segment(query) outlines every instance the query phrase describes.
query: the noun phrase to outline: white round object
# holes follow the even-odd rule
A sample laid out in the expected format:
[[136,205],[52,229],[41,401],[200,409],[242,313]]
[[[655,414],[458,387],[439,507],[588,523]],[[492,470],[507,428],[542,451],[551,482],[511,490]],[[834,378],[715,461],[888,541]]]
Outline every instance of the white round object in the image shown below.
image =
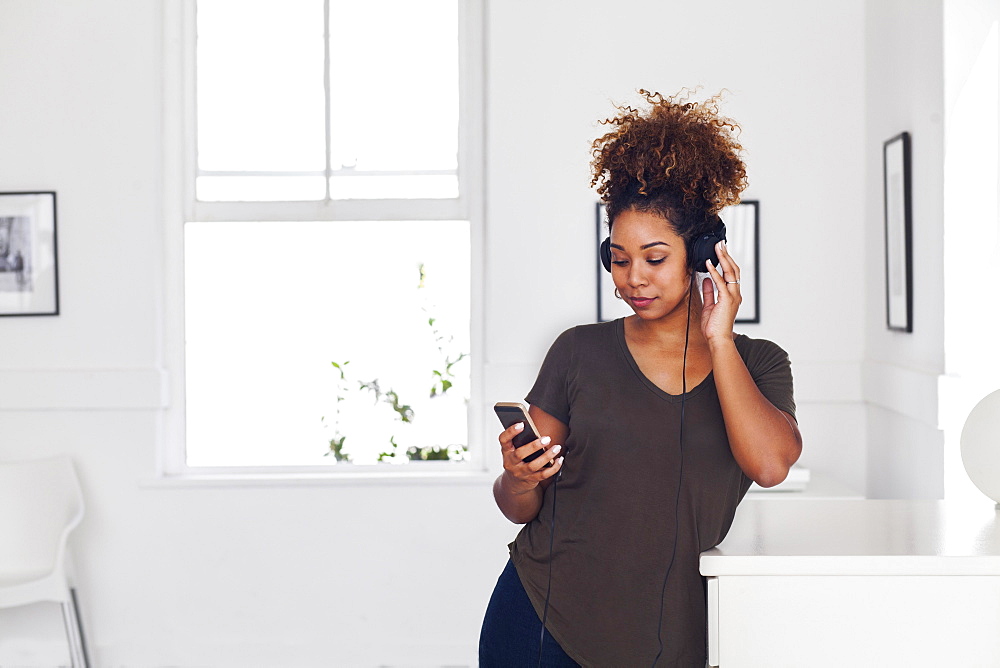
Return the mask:
[[961,436],[961,453],[964,467],[969,477],[979,490],[1000,505],[1000,389],[983,398],[973,409],[966,420]]

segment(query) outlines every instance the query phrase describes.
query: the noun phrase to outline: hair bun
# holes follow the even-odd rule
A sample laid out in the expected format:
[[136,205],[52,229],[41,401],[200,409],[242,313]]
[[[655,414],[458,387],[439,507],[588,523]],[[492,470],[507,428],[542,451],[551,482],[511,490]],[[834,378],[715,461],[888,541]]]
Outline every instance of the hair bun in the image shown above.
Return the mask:
[[650,108],[642,112],[627,105],[617,106],[619,114],[601,122],[612,127],[611,131],[594,141],[592,149],[592,185],[606,203],[610,220],[627,208],[666,210],[673,214],[672,222],[678,226],[677,214],[692,222],[712,219],[724,207],[739,202],[739,195],[747,184],[745,166],[740,156],[743,149],[737,140],[740,128],[734,121],[719,114],[720,93],[701,102],[691,100],[692,91],[686,89],[671,97],[639,89]]

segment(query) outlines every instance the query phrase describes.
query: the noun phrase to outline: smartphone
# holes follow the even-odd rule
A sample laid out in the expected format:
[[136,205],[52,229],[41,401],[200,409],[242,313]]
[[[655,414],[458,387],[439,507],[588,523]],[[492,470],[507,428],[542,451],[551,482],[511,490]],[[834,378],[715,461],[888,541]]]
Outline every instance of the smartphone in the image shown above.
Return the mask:
[[[539,438],[539,432],[533,423],[524,404],[514,402],[497,402],[493,408],[505,429],[519,422],[524,422],[524,429],[514,437],[513,442],[514,447],[521,447]],[[544,449],[540,449],[526,457],[522,461],[531,461],[543,453]]]

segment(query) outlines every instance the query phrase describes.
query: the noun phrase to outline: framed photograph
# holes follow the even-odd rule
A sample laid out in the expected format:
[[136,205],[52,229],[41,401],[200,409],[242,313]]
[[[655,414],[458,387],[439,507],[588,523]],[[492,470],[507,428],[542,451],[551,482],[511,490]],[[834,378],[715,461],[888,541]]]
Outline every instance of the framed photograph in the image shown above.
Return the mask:
[[[736,205],[727,207],[719,213],[727,229],[727,244],[730,253],[740,268],[741,284],[743,300],[735,323],[760,323],[759,307],[760,299],[759,274],[759,201],[747,200]],[[614,292],[615,287],[610,273],[605,270],[598,255],[597,260],[597,307],[598,321],[603,322],[630,315],[634,312],[625,302],[615,297]],[[606,210],[602,202],[596,204],[597,247],[608,235]]]
[[742,300],[735,323],[760,323],[759,232],[759,216],[760,206],[758,200],[745,200],[736,205],[724,208],[719,214],[727,228],[727,248],[740,270],[740,282]]
[[887,327],[892,330],[912,333],[912,232],[910,135],[906,131],[884,142],[883,147],[883,177],[884,199]]
[[56,228],[56,192],[0,192],[0,316],[59,315],[58,291]]
[[597,202],[596,207],[596,216],[597,246],[595,246],[595,255],[597,270],[597,318],[599,323],[613,320],[633,314],[633,310],[623,300],[616,298],[614,292],[615,288],[612,278],[611,273],[605,270],[600,259],[599,251],[600,245],[608,235],[608,231],[606,207],[603,202]]

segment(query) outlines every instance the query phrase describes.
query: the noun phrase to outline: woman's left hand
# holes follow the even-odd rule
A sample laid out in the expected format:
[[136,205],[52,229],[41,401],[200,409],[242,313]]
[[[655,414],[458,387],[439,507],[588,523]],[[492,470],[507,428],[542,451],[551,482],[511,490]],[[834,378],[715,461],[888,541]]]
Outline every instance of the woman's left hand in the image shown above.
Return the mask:
[[[701,324],[702,331],[709,343],[714,339],[732,341],[733,325],[742,299],[740,289],[740,270],[728,252],[725,243],[720,241],[715,248],[720,261],[718,270],[710,261],[705,261],[710,278],[705,278],[702,285],[703,305]],[[713,288],[713,281],[718,290],[717,299]]]

